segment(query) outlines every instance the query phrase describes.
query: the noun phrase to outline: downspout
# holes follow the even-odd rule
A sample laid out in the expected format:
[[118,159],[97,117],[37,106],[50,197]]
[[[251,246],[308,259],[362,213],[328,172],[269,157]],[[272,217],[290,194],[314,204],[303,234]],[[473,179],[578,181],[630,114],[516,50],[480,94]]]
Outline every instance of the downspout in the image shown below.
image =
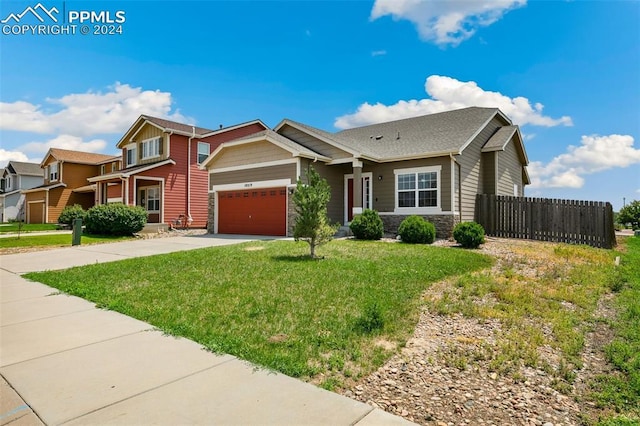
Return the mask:
[[192,136],[188,140],[188,160],[187,165],[188,169],[187,176],[187,221],[189,225],[193,220],[191,214],[190,209],[191,203],[190,205],[191,199],[190,195],[191,193],[191,187],[190,183],[191,179],[191,145],[192,141],[195,137],[195,126],[192,126]]
[[459,218],[459,222],[462,222],[462,196],[461,173],[461,166],[457,161],[453,155],[454,154],[450,153],[450,157],[457,168],[458,188],[458,206]]

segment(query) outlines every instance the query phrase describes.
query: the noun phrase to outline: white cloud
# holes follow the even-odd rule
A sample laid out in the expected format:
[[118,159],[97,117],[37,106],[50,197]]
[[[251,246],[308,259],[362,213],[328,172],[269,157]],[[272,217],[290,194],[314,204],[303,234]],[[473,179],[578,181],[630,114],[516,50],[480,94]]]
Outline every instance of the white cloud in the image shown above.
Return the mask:
[[334,124],[337,128],[343,129],[445,111],[472,106],[498,108],[517,124],[522,125],[528,124],[549,127],[560,125],[571,126],[573,121],[567,116],[556,119],[543,115],[543,105],[539,103],[531,104],[528,98],[522,97],[511,98],[498,92],[485,91],[472,81],[464,82],[445,76],[432,75],[427,78],[425,84],[425,90],[431,99],[412,100],[406,101],[402,100],[392,105],[386,105],[379,103],[373,105],[366,103],[360,105],[354,114],[348,114],[337,118]]
[[640,149],[634,148],[634,140],[633,136],[612,134],[604,136],[595,135],[581,136],[581,146],[568,146],[567,152],[555,157],[546,165],[539,161],[531,163],[528,168],[532,183],[531,188],[581,188],[584,184],[584,175],[600,172],[613,168],[624,168],[636,164],[640,164]]
[[527,0],[456,0],[452,1],[434,0],[376,0],[369,19],[374,20],[387,15],[391,15],[395,21],[405,19],[414,23],[421,38],[426,41],[432,41],[440,45],[450,45],[455,46],[474,35],[478,28],[488,26],[499,20],[509,10],[526,5]]
[[80,137],[64,134],[44,142],[31,142],[18,147],[18,151],[39,154],[42,156],[51,148],[56,148],[86,152],[101,153],[106,149],[108,144],[107,141],[100,139],[96,139],[85,141]]
[[12,103],[0,102],[0,129],[39,133],[56,133],[83,136],[110,133],[123,133],[142,113],[183,122],[190,122],[194,120],[182,115],[179,111],[171,113],[172,93],[155,90],[144,90],[140,87],[135,87],[117,82],[105,92],[97,92],[89,91],[85,93],[71,94],[58,98],[46,98],[47,106],[37,105],[24,101],[17,101]]
[[0,148],[0,168],[4,168],[8,163],[9,161],[32,162],[40,162],[40,160],[36,160],[30,159],[22,152],[18,151],[9,151]]

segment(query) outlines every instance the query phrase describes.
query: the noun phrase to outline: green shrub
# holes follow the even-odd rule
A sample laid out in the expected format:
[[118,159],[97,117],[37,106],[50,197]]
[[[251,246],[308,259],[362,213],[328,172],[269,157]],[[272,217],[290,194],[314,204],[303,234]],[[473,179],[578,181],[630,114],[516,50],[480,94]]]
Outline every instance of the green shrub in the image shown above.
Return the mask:
[[377,211],[365,209],[362,214],[354,217],[350,225],[350,228],[356,238],[363,240],[378,240],[383,236],[384,230],[383,223]]
[[400,236],[402,241],[406,243],[417,244],[430,244],[434,242],[436,234],[435,226],[420,216],[412,215],[402,221],[398,229],[398,233]]
[[103,235],[120,235],[124,236],[131,235],[143,229],[147,221],[148,214],[144,208],[137,206],[127,206],[121,203],[113,203],[111,204],[97,205],[88,210],[85,218],[86,232],[90,234]]
[[453,237],[463,248],[477,248],[486,241],[484,241],[485,232],[483,227],[479,224],[475,222],[466,222],[457,224],[453,231]]
[[80,204],[75,204],[71,206],[66,206],[62,211],[58,219],[58,223],[63,224],[72,225],[75,219],[78,218],[84,220],[87,212],[83,208]]

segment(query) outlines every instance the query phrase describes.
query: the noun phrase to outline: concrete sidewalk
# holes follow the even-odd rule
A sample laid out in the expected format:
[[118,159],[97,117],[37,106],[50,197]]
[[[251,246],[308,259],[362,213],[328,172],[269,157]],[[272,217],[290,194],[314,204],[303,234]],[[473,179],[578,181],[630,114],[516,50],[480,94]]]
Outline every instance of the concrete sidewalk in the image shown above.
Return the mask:
[[282,375],[263,370],[229,355],[214,355],[190,340],[165,336],[148,324],[114,312],[96,309],[92,303],[76,297],[59,294],[55,289],[23,279],[19,274],[29,271],[61,268],[247,241],[255,237],[181,236],[0,256],[0,372],[5,380],[0,381],[0,424],[168,424],[246,424],[406,425],[410,422],[367,405]]

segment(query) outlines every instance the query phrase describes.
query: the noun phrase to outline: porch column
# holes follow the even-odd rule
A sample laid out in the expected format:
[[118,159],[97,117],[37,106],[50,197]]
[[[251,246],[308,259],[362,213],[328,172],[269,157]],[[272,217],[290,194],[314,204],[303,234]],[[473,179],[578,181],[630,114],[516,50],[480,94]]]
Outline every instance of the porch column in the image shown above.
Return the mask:
[[353,164],[353,202],[352,215],[355,216],[360,214],[363,212],[363,208],[362,175],[362,169],[363,165],[361,161],[354,159]]

